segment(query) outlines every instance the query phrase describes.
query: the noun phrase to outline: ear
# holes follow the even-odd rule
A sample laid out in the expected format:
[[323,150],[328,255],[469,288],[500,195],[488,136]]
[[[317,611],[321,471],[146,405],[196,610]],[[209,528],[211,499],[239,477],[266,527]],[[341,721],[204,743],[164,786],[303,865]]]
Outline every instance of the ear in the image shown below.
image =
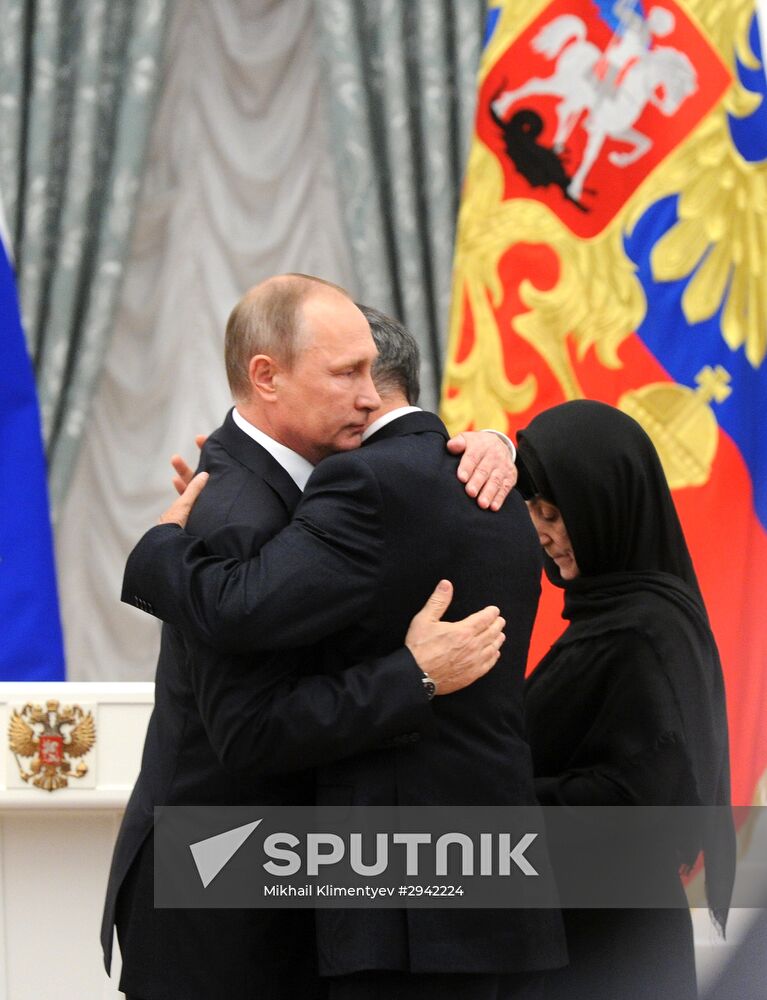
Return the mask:
[[269,356],[260,354],[252,357],[249,363],[248,372],[253,394],[265,402],[273,402],[277,397],[275,380],[280,369],[278,363]]

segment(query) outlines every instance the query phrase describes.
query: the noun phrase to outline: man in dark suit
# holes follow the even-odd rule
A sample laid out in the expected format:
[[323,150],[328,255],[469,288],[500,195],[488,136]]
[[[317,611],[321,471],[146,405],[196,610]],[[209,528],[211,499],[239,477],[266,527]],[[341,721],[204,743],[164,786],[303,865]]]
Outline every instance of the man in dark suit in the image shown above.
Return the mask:
[[[180,625],[218,647],[244,650],[261,647],[266,629],[274,646],[285,649],[331,637],[337,663],[350,665],[363,656],[385,656],[399,645],[412,608],[424,599],[437,577],[449,577],[456,586],[455,614],[493,599],[509,622],[509,637],[496,668],[471,686],[433,703],[435,729],[407,743],[348,756],[319,769],[318,801],[331,804],[374,805],[533,805],[532,769],[522,721],[522,683],[527,650],[539,593],[540,549],[522,500],[515,493],[497,515],[483,511],[468,500],[455,478],[455,461],[445,450],[447,434],[439,419],[410,405],[416,394],[417,359],[413,340],[394,323],[373,314],[371,321],[379,351],[375,380],[384,404],[361,449],[329,458],[314,470],[291,524],[246,562],[212,558],[215,546],[191,537],[172,523],[153,528],[132,552],[126,571],[124,600],[150,602],[156,615]],[[453,997],[473,1000],[540,995],[540,971],[562,965],[567,958],[558,914],[547,911],[371,910],[317,913],[320,972],[329,978],[332,999]],[[171,521],[184,507],[183,497],[169,513]],[[272,707],[262,706],[267,721]]]
[[[480,614],[467,623],[467,649],[461,663],[451,662],[452,625],[438,623],[438,610],[421,615],[408,642],[372,663],[359,661],[343,673],[319,673],[318,653],[310,650],[242,655],[224,654],[165,625],[156,679],[155,707],[148,730],[140,774],[121,827],[111,870],[101,937],[108,970],[115,921],[123,957],[122,990],[142,1000],[184,1000],[232,995],[285,1000],[324,995],[316,973],[313,914],[299,911],[154,910],[153,902],[153,807],[162,805],[303,804],[314,802],[314,764],[432,729],[433,721],[419,666],[451,687],[468,683],[496,662],[500,628],[493,612]],[[347,297],[327,284],[285,277],[260,285],[234,309],[227,331],[227,367],[237,407],[207,442],[201,464],[213,478],[189,526],[219,551],[235,558],[247,559],[289,521],[313,462],[334,450],[357,446],[369,414],[380,405],[369,371],[376,353],[366,322]],[[434,606],[449,600],[435,594]],[[278,701],[283,711],[266,711]]]

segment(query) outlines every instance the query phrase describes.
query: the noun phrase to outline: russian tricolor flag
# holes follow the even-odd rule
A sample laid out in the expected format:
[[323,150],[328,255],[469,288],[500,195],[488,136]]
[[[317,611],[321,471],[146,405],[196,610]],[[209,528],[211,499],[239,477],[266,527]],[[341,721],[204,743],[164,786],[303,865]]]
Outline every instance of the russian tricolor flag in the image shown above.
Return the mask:
[[55,576],[51,528],[46,483],[46,469],[41,437],[40,420],[34,380],[21,323],[10,248],[0,203],[0,335],[2,339],[2,362],[0,366],[0,681],[21,680],[64,680],[64,655]]

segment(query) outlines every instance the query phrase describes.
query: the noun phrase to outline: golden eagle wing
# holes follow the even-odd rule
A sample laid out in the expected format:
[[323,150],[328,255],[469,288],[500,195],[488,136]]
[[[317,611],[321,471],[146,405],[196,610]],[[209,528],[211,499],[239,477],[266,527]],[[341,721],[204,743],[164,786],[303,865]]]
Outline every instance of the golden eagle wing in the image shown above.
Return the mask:
[[[721,334],[732,352],[744,347],[746,359],[757,369],[767,356],[767,332],[763,323],[767,302],[764,277],[767,272],[767,187],[762,164],[748,163],[735,148],[726,115],[743,118],[754,113],[763,99],[760,94],[747,90],[735,77],[722,102],[707,115],[691,135],[644,183],[630,215],[629,232],[650,205],[669,195],[678,194],[678,221],[661,237],[652,250],[651,263],[654,279],[663,282],[687,281],[681,305],[690,325],[710,319],[721,310]],[[726,5],[693,0],[692,6],[720,53],[737,53],[739,61],[753,70],[761,64],[750,48],[749,35],[754,6],[752,0],[733,0]]]
[[95,742],[96,736],[95,721],[90,710],[77,725],[73,728],[68,742],[64,744],[64,750],[70,757],[75,758],[81,757],[91,749]]
[[9,744],[12,752],[23,757],[32,757],[37,751],[37,741],[33,730],[23,719],[15,709],[11,717],[9,727]]

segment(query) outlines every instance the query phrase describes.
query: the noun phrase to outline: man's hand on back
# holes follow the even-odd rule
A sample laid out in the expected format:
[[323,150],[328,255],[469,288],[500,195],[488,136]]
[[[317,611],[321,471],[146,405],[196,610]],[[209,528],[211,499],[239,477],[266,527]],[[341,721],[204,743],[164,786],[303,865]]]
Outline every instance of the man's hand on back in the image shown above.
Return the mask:
[[466,431],[451,438],[446,447],[453,454],[462,454],[457,473],[459,480],[464,483],[467,494],[476,500],[481,509],[499,510],[516,483],[517,473],[513,455],[508,443],[496,433],[487,431]]
[[193,506],[202,491],[207,483],[210,475],[206,472],[200,472],[190,480],[174,503],[162,514],[159,520],[159,524],[176,524],[182,528],[185,528]]
[[[171,464],[176,474],[172,480],[174,487],[179,495],[182,495],[194,476],[194,471],[179,454],[174,454],[171,458]],[[195,435],[195,442],[200,451],[207,440],[207,435]]]
[[[459,480],[465,484],[467,495],[476,499],[480,508],[495,511],[500,509],[516,483],[517,471],[512,454],[507,443],[496,433],[485,431],[474,432],[466,431],[450,439],[447,446],[450,453],[462,455],[457,472]],[[175,473],[172,480],[174,487],[179,495],[183,495],[193,478],[193,470],[179,453],[171,456],[171,464]],[[207,439],[207,435],[196,435],[195,442],[200,450]],[[165,514],[160,523],[165,523]]]
[[453,588],[451,582],[442,580],[422,609],[412,620],[405,642],[421,670],[436,683],[436,695],[449,694],[468,686],[488,672],[497,662],[505,636],[503,630],[505,623],[497,607],[489,606],[458,622],[446,622],[440,621],[452,600]]
[[[447,695],[468,686],[488,672],[497,663],[505,636],[503,630],[505,622],[496,606],[489,606],[457,622],[445,622],[441,620],[452,600],[453,588],[449,581],[442,580],[421,610],[412,619],[405,642],[419,667],[436,685],[436,695]],[[209,479],[208,472],[201,472],[189,480],[180,495],[159,519],[159,524],[175,524],[184,529],[194,505]]]

